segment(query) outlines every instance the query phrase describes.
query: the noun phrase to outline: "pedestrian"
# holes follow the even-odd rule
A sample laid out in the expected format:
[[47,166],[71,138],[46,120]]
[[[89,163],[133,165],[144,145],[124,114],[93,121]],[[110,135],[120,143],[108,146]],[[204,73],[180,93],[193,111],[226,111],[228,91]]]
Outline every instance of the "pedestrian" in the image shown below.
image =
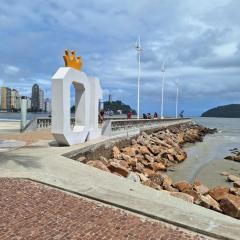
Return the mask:
[[143,119],[147,119],[147,117],[145,113],[143,113]]
[[127,118],[130,119],[131,119],[132,113],[130,110],[127,114]]
[[154,114],[154,118],[158,118],[158,115],[156,111]]
[[103,123],[104,119],[104,111],[102,109],[99,114],[99,123]]

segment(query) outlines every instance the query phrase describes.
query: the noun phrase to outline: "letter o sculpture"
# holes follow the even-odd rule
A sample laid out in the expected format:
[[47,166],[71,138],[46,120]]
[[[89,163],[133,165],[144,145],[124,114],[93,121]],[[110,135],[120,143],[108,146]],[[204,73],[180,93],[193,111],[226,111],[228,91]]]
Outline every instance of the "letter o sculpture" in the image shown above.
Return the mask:
[[[99,101],[102,97],[102,90],[98,79],[93,77],[88,77],[84,72],[76,70],[70,67],[60,67],[52,78],[52,133],[54,137],[59,145],[71,145],[85,142],[85,141],[99,137],[101,133],[100,129],[98,127],[98,107]],[[70,94],[70,87],[73,83],[75,90],[75,126],[71,129]]]

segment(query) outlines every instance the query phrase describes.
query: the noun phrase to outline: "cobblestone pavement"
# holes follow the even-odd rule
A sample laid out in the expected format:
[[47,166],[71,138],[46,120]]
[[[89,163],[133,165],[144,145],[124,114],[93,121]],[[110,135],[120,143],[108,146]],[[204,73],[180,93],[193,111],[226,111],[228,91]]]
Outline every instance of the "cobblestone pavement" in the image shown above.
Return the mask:
[[123,239],[146,239],[150,240],[159,239],[171,240],[198,239],[210,239],[202,235],[196,234],[178,227],[148,218],[113,207],[91,200],[66,193],[62,191],[28,180],[18,179],[0,178],[0,184],[1,188],[0,195],[0,240],[6,240],[24,239],[28,240],[32,239],[36,240],[47,239],[112,239],[116,240]]

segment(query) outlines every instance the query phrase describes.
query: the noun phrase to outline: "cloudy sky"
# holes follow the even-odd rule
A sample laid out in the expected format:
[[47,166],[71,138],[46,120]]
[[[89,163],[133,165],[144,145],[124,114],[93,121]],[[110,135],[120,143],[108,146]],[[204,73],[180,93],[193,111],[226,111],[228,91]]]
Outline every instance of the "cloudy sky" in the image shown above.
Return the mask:
[[141,100],[141,112],[160,112],[161,98],[161,64],[166,58],[166,88],[164,102],[165,114],[174,114],[175,108],[175,82],[179,77],[180,91],[180,104],[179,108],[185,110],[186,115],[198,115],[209,108],[225,104],[240,102],[240,0],[234,0],[182,0],[85,0],[47,0],[3,0],[0,4],[0,86],[3,85],[18,89],[22,95],[30,95],[32,83],[37,83],[44,89],[47,96],[51,96],[51,77],[59,66],[64,66],[62,57],[65,48],[76,50],[81,56],[83,60],[83,71],[90,75],[99,77],[104,91],[105,100],[108,94],[112,94],[114,100],[118,99],[136,108],[137,80],[137,59],[134,44],[140,34],[144,50],[142,57]]

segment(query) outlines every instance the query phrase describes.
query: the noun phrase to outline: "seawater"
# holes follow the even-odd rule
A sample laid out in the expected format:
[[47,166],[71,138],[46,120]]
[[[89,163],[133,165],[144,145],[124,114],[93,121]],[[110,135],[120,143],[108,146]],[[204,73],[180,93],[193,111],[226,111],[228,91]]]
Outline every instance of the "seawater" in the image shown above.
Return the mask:
[[[187,153],[188,157],[184,162],[179,164],[175,166],[175,172],[168,172],[175,182],[176,181],[185,180],[191,182],[197,179],[201,179],[206,180],[205,183],[211,180],[210,185],[219,184],[223,182],[221,181],[214,180],[214,176],[217,176],[216,179],[222,179],[218,177],[220,169],[225,170],[235,170],[235,174],[239,172],[240,167],[240,163],[237,163],[226,160],[224,160],[224,157],[231,154],[229,150],[235,148],[240,148],[240,118],[200,118],[192,118],[193,121],[197,123],[205,126],[211,128],[217,128],[218,132],[212,135],[205,135],[203,142],[199,142],[194,144],[189,144],[185,145],[184,149]],[[233,168],[229,167],[229,163],[233,165]],[[213,174],[212,177],[207,175]]]
[[[5,121],[10,120],[14,121],[15,120],[19,120],[21,119],[20,112],[0,112],[0,121]],[[49,113],[33,113],[29,112],[28,114],[27,112],[27,120],[30,120],[36,117],[47,117],[51,114]]]

